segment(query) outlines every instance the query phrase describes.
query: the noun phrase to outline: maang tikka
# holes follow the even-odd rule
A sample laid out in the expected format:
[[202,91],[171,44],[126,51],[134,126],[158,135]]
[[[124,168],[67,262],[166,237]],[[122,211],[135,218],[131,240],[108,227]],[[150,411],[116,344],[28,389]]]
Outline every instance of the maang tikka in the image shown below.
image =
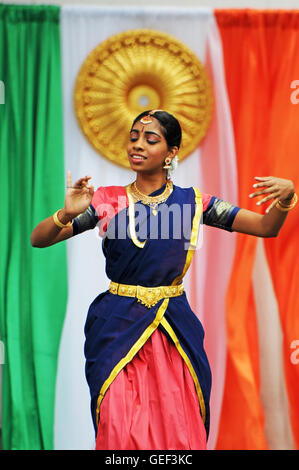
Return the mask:
[[150,115],[147,115],[143,116],[140,120],[140,122],[143,124],[148,124],[153,122],[153,120],[151,116]]
[[163,110],[156,109],[154,110],[152,110],[146,115],[141,118],[140,121],[143,124],[148,124],[152,122],[153,122],[152,117],[150,117],[158,111],[162,111]]

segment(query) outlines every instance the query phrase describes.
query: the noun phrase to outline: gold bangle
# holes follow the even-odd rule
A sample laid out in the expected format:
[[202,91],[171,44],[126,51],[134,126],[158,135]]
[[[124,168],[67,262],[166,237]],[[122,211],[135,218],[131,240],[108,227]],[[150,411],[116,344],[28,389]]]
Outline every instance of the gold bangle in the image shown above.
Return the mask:
[[278,201],[278,202],[276,205],[276,206],[280,211],[285,212],[290,210],[294,208],[298,200],[297,194],[295,192],[291,201],[289,205],[282,203],[284,202]]
[[61,223],[58,218],[58,212],[62,209],[60,209],[54,213],[53,216],[54,223],[59,227],[62,228],[66,228],[72,225],[72,221],[71,221],[66,224]]
[[286,208],[296,204],[297,200],[297,195],[298,194],[294,193],[291,200],[288,204],[282,201],[278,201],[278,203],[279,203],[281,207],[285,207]]

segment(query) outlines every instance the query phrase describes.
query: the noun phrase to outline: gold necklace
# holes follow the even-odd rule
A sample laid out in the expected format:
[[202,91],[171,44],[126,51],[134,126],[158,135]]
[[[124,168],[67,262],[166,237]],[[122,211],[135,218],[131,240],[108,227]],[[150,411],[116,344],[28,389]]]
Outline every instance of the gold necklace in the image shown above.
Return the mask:
[[136,181],[135,182],[131,184],[131,188],[132,194],[135,200],[137,201],[141,201],[142,203],[151,207],[153,215],[157,215],[157,212],[156,207],[160,204],[166,201],[169,196],[173,190],[173,184],[171,180],[167,180],[165,189],[162,194],[155,196],[150,196],[143,193],[137,188]]

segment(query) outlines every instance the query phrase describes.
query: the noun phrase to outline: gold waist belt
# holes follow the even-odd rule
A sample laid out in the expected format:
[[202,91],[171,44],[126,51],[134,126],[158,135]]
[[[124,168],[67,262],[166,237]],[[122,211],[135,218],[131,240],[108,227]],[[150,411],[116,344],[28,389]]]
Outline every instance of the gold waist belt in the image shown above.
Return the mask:
[[176,297],[182,295],[184,288],[182,284],[175,286],[167,286],[149,287],[145,287],[137,285],[133,285],[119,284],[111,281],[109,288],[109,290],[112,294],[131,297],[136,297],[141,303],[149,308],[153,306],[157,303],[162,299],[172,297]]

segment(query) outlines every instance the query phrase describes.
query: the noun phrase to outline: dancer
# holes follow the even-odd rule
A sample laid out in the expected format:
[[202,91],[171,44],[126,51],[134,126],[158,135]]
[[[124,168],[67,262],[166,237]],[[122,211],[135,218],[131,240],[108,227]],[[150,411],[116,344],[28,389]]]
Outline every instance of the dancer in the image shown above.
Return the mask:
[[211,385],[211,373],[204,347],[204,333],[201,323],[190,307],[184,291],[182,280],[191,262],[202,223],[225,230],[240,232],[260,237],[277,237],[289,210],[295,206],[297,199],[292,181],[275,177],[256,177],[255,189],[250,197],[264,196],[258,204],[269,204],[264,215],[238,207],[215,196],[201,193],[197,187],[181,188],[171,183],[170,174],[175,165],[181,142],[181,128],[176,118],[163,110],[152,110],[140,114],[134,121],[130,131],[127,151],[131,169],[137,174],[134,183],[123,186],[100,187],[95,191],[88,176],[82,177],[73,184],[71,172],[67,173],[67,186],[64,207],[37,225],[31,235],[32,246],[46,247],[79,234],[97,226],[103,239],[103,250],[106,260],[106,274],[111,281],[109,290],[98,295],[89,308],[85,328],[86,376],[91,395],[91,409],[96,435],[96,449],[132,450],[143,449],[206,449],[210,416],[209,404]]

